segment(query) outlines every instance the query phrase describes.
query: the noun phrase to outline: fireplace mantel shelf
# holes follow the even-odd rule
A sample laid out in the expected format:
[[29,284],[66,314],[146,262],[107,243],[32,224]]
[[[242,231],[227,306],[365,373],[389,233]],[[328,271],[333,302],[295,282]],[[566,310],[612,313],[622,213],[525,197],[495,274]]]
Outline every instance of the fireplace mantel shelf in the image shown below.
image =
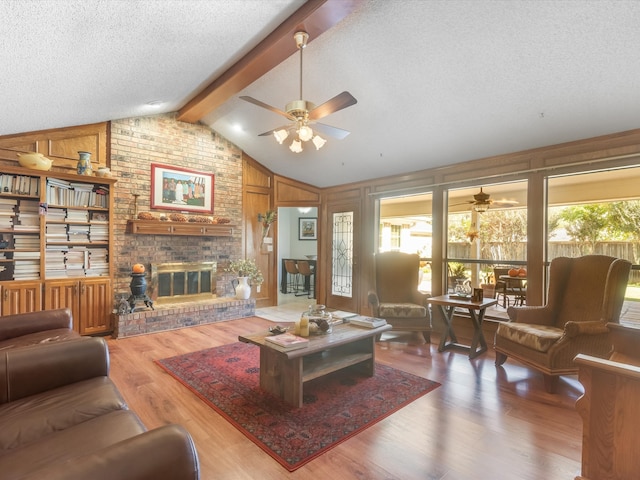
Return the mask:
[[132,234],[155,235],[178,235],[201,236],[210,236],[225,237],[232,236],[233,232],[233,226],[226,224],[221,225],[201,223],[177,222],[154,220],[127,220],[127,232]]

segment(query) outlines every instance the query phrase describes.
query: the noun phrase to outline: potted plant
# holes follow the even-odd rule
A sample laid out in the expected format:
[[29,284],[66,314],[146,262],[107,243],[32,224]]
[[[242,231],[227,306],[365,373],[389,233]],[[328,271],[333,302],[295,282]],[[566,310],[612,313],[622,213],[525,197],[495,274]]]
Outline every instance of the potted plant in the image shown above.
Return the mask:
[[262,273],[257,266],[253,259],[241,259],[239,260],[231,261],[225,271],[234,273],[237,275],[237,279],[232,281],[237,299],[249,299],[251,292],[251,286],[256,284],[258,292],[264,280]]
[[467,279],[467,275],[465,266],[461,263],[455,262],[450,262],[448,266],[449,273],[448,274],[448,284],[449,288],[453,290],[457,283],[462,283],[462,281]]
[[259,213],[258,216],[258,220],[262,225],[262,238],[261,243],[264,243],[264,238],[268,235],[270,228],[271,224],[277,220],[277,212],[274,210],[268,210],[265,214]]

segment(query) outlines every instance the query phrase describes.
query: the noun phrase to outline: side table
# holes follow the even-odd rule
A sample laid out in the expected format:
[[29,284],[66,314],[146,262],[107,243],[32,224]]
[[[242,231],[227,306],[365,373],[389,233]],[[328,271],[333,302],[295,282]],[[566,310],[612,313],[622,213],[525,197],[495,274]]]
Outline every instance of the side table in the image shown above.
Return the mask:
[[[488,347],[482,331],[482,324],[485,312],[487,307],[497,304],[497,300],[492,298],[483,299],[482,301],[474,302],[469,299],[457,298],[451,295],[440,295],[442,296],[433,297],[426,299],[430,304],[439,306],[443,314],[445,322],[445,331],[442,333],[438,349],[439,352],[452,348],[461,348],[469,351],[469,358],[472,359],[486,351]],[[468,309],[474,329],[474,334],[471,345],[464,345],[459,343],[453,329],[453,315],[456,307]]]

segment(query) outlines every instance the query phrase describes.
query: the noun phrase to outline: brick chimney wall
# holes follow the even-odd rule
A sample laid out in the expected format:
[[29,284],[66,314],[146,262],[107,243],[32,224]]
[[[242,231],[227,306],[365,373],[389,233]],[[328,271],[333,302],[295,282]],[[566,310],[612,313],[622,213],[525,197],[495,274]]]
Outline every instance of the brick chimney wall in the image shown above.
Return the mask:
[[[114,188],[115,200],[114,244],[110,253],[115,259],[114,300],[130,293],[129,289],[131,266],[136,263],[143,263],[149,273],[151,263],[218,261],[218,272],[217,293],[219,297],[233,296],[233,289],[230,283],[232,276],[223,272],[229,258],[239,258],[242,251],[241,227],[242,211],[242,154],[240,149],[204,125],[178,122],[175,114],[163,114],[154,116],[129,118],[111,121],[111,171],[118,181]],[[138,194],[138,212],[150,212],[158,216],[162,213],[169,214],[173,211],[150,209],[151,181],[151,163],[185,168],[214,174],[214,216],[230,218],[231,224],[237,226],[232,237],[203,237],[126,234],[126,222],[134,216],[134,193]]]

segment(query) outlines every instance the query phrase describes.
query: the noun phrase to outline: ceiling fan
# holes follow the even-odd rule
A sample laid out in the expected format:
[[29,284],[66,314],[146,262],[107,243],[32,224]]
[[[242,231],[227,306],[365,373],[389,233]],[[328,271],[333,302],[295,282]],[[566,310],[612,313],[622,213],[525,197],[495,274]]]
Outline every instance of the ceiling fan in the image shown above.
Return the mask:
[[288,103],[283,111],[249,96],[240,96],[243,100],[281,115],[290,120],[292,123],[260,134],[259,137],[273,134],[280,145],[290,135],[296,135],[289,148],[296,153],[302,152],[302,143],[311,140],[318,151],[326,143],[325,139],[319,136],[316,132],[338,139],[344,139],[350,132],[345,130],[316,122],[333,113],[353,105],[358,102],[349,92],[345,91],[318,106],[303,99],[302,77],[303,65],[303,50],[306,46],[309,35],[303,31],[294,33],[294,38],[297,47],[300,52],[300,99]]
[[461,203],[450,205],[453,206],[467,204],[473,205],[473,209],[479,213],[483,213],[487,211],[491,205],[501,206],[506,207],[510,207],[514,206],[518,204],[518,202],[514,200],[513,201],[501,200],[497,201],[491,200],[490,195],[484,192],[482,186],[479,193],[473,195],[474,200],[469,200]]

